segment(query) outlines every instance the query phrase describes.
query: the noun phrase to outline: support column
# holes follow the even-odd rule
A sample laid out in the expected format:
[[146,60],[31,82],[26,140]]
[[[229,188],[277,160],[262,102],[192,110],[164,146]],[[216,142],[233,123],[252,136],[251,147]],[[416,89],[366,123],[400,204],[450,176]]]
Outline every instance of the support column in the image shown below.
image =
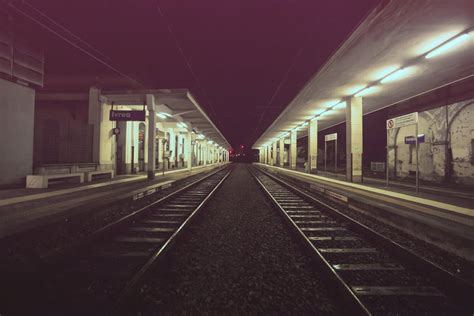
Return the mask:
[[188,131],[185,136],[184,150],[185,154],[185,160],[187,164],[187,169],[191,171],[192,165],[192,132]]
[[354,182],[362,182],[362,165],[363,143],[363,101],[361,97],[353,97],[347,101],[346,106],[346,180]]
[[148,127],[148,156],[147,171],[148,179],[155,179],[155,161],[156,131],[156,123],[155,102],[154,95],[150,94],[146,94],[146,101],[149,114]]
[[275,141],[272,145],[273,148],[272,153],[272,166],[276,165],[277,149],[277,144]]
[[268,145],[267,148],[267,164],[270,165],[271,163],[271,145]]
[[317,170],[317,161],[318,139],[318,122],[315,118],[309,122],[308,129],[308,169],[310,173],[315,173]]
[[290,168],[292,169],[296,169],[297,148],[297,132],[296,130],[292,130],[290,133]]
[[279,144],[280,148],[279,149],[279,163],[280,167],[283,167],[284,165],[284,145],[285,139],[283,136],[281,139],[280,137]]
[[101,132],[100,130],[102,118],[102,102],[100,99],[100,90],[96,88],[92,87],[89,91],[89,107],[88,112],[89,124],[93,125],[93,133],[92,156],[92,161],[95,163],[100,163],[100,144]]
[[127,163],[126,159],[128,146],[127,139],[127,132],[128,126],[130,122],[123,121],[119,121],[115,124],[120,130],[120,134],[115,136],[116,140],[117,147],[116,154],[116,174],[119,175],[129,173],[127,169]]

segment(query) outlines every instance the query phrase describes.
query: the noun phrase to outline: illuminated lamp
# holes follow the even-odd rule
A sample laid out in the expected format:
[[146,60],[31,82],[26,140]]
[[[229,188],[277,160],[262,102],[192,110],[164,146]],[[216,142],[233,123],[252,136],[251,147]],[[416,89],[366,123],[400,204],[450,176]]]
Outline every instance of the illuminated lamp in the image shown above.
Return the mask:
[[471,34],[472,33],[463,33],[445,42],[432,50],[426,54],[425,58],[429,59],[435,57],[444,53],[464,43],[470,38]]

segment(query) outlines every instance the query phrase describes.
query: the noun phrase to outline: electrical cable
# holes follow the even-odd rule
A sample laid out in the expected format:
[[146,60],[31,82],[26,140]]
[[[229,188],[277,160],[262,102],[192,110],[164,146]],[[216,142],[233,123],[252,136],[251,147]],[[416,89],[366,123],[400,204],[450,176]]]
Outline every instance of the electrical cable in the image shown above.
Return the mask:
[[209,104],[215,120],[217,121],[217,117],[216,112],[212,103],[209,97],[192,67],[188,59],[185,54],[183,49],[178,40],[177,37],[172,29],[170,24],[167,20],[162,10],[158,0],[155,0],[157,10],[159,14],[163,19],[172,38],[179,51],[179,52],[185,63],[187,67],[194,79],[198,87],[203,95],[207,100]]
[[138,81],[130,76],[120,71],[120,70],[101,59],[72,41],[51,28],[40,21],[34,17],[33,17],[19,8],[15,6],[10,2],[8,4],[10,7],[26,17],[60,38],[81,51],[101,64],[107,67],[121,76],[138,85],[143,86],[143,84]]
[[78,36],[73,33],[65,27],[59,23],[55,21],[43,12],[36,8],[26,0],[22,0],[23,3],[43,17],[45,18],[52,23],[60,28],[64,31],[78,40],[98,54],[102,56],[102,57],[111,61],[111,58],[107,56],[94,47]]

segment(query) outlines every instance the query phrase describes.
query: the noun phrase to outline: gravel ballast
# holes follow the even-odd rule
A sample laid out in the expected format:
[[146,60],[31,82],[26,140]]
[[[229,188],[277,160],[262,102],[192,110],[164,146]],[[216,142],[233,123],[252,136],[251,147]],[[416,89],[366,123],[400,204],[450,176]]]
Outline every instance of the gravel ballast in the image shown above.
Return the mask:
[[202,210],[195,222],[191,224],[185,234],[168,255],[165,266],[160,267],[148,278],[148,282],[143,286],[138,310],[144,314],[232,313],[245,314],[291,313],[304,314],[334,314],[340,312],[335,301],[330,297],[328,284],[322,273],[317,271],[314,262],[304,251],[253,179],[245,165],[238,165],[216,194]]

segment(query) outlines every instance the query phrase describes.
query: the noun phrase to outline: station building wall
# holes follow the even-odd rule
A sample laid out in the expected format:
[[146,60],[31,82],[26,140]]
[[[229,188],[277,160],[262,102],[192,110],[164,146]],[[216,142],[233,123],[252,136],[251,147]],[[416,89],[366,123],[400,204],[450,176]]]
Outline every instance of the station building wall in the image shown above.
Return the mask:
[[[441,182],[445,181],[469,185],[474,185],[474,98],[425,111],[419,113],[419,134],[425,134],[425,142],[419,145],[419,165],[420,179],[428,181]],[[403,178],[413,176],[416,170],[416,154],[415,145],[405,144],[405,136],[415,136],[415,126],[407,126],[394,131],[389,134],[389,170],[392,176]]]
[[33,135],[34,121],[35,99],[35,90],[6,80],[0,79],[0,107],[1,111],[0,120],[0,186],[15,184],[21,184],[25,182],[26,176],[32,172],[33,156]]
[[34,147],[34,162],[35,166],[46,164],[67,163],[88,163],[92,162],[92,148],[93,126],[88,123],[88,103],[79,101],[40,101],[36,103],[35,118]]

